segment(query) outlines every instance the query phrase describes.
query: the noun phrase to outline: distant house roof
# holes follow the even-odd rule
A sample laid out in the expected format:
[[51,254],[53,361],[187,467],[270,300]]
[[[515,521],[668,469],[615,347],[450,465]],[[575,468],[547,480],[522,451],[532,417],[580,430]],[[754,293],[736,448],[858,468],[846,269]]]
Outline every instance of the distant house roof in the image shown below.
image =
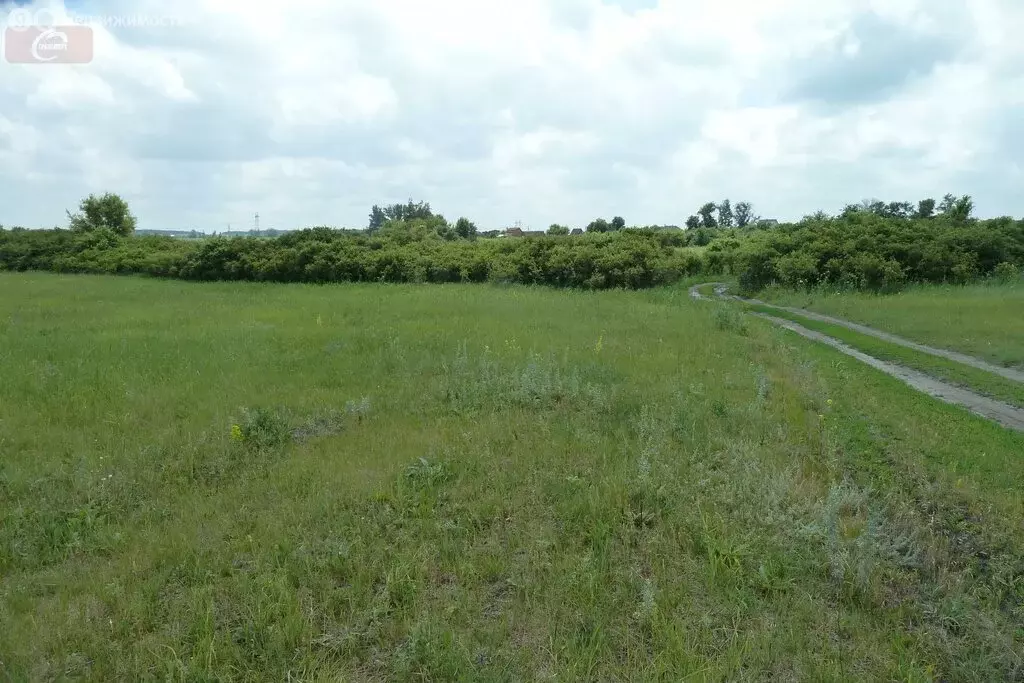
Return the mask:
[[576,228],[571,231],[571,235],[580,235],[585,234],[583,230],[579,228]]
[[520,228],[506,228],[504,235],[509,236],[520,237],[524,235],[524,231]]

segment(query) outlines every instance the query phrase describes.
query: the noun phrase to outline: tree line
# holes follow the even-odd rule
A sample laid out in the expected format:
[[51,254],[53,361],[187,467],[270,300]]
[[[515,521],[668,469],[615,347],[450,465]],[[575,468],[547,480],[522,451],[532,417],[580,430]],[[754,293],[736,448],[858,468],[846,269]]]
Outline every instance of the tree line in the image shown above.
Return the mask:
[[964,284],[984,278],[1015,279],[1024,263],[1024,221],[1008,217],[980,220],[972,217],[974,205],[971,196],[946,195],[940,203],[926,198],[915,206],[909,203],[869,200],[845,207],[836,217],[819,212],[794,223],[754,232],[732,246],[733,267],[744,290],[757,291],[774,283],[793,288],[807,288],[824,285],[841,288],[893,292],[910,283],[947,283]]
[[620,288],[638,289],[673,283],[686,276],[702,273],[705,264],[701,256],[681,250],[657,231],[628,229],[616,234],[590,234],[572,239],[546,237],[499,240],[445,240],[422,218],[387,227],[375,235],[322,227],[292,232],[274,239],[215,237],[197,241],[158,236],[121,237],[108,230],[77,232],[65,230],[32,230],[0,231],[0,269],[119,274],[132,273],[200,281],[237,280],[326,283],[335,282],[488,282],[530,284],[591,289]]
[[274,238],[222,237],[195,240],[133,235],[137,222],[125,201],[114,194],[84,198],[77,212],[68,214],[68,230],[0,230],[0,270],[41,270],[88,273],[130,273],[198,280],[260,280],[282,282],[503,282],[597,289],[613,287],[640,288],[669,284],[688,276],[736,276],[744,289],[753,292],[773,284],[795,287],[831,286],[892,292],[911,282],[969,282],[986,277],[1015,278],[1024,264],[1024,222],[1008,217],[985,220],[974,219],[972,197],[947,195],[940,201],[925,199],[916,203],[869,200],[847,206],[835,216],[820,212],[793,223],[769,225],[757,218],[748,202],[704,204],[686,230],[657,227],[627,227],[623,218],[593,220],[583,235],[566,238],[569,227],[555,224],[544,235],[502,240],[487,239],[467,217],[451,223],[422,201],[372,208],[367,230],[342,230],[325,227],[290,232]]

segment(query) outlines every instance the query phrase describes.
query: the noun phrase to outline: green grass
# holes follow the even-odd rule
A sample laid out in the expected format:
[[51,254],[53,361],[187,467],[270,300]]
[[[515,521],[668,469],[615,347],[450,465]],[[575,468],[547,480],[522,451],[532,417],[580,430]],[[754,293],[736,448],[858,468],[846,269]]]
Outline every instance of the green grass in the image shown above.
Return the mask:
[[962,352],[1009,367],[1024,367],[1024,280],[1015,284],[983,284],[967,286],[941,285],[914,286],[901,293],[890,295],[879,295],[867,293],[838,293],[825,291],[797,292],[791,290],[769,289],[757,297],[776,304],[805,308],[874,327],[921,343]]
[[0,286],[0,673],[11,680],[765,680],[997,680],[1019,675],[1024,642],[1023,437],[922,395],[833,351],[743,316],[735,305],[691,301],[683,287],[648,293],[595,293],[481,286],[301,286],[185,283],[144,279],[5,274]]
[[697,288],[698,293],[706,297],[711,297],[715,296],[714,289],[714,285],[708,284],[703,284]]
[[1024,384],[952,361],[887,342],[868,335],[862,334],[842,326],[826,323],[768,306],[745,304],[744,308],[795,322],[807,328],[821,332],[841,341],[852,347],[877,358],[895,363],[924,372],[930,375],[1019,407],[1024,407]]

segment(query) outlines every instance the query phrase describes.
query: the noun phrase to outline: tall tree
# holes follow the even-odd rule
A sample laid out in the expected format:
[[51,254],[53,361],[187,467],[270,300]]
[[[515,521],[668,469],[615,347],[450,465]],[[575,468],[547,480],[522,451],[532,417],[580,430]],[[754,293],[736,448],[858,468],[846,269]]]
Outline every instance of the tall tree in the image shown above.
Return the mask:
[[596,232],[601,233],[608,232],[611,227],[607,220],[599,218],[587,225],[586,232]]
[[734,215],[730,200],[727,197],[718,207],[718,218],[720,226],[724,228],[729,228],[733,227],[734,221]]
[[883,217],[887,215],[888,208],[885,202],[879,199],[871,198],[871,199],[863,199],[860,205],[861,210]]
[[886,208],[886,216],[893,218],[908,218],[912,216],[914,212],[913,206],[908,202],[890,202]]
[[435,217],[428,202],[414,202],[410,199],[406,204],[394,204],[386,207],[382,210],[387,221],[397,221],[417,219],[427,219]]
[[712,202],[708,202],[699,209],[698,213],[701,218],[702,226],[706,228],[715,228],[719,226],[714,214],[718,207]]
[[747,226],[756,221],[756,218],[753,213],[753,207],[751,203],[746,201],[737,203],[735,210],[735,222],[736,226],[742,228]]
[[116,194],[107,192],[101,196],[91,194],[80,202],[79,212],[72,214],[68,210],[69,228],[74,231],[84,232],[99,229],[108,229],[120,235],[126,236],[130,235],[135,231],[137,222],[126,201]]
[[695,215],[691,215],[686,219],[685,224],[688,229],[695,229],[701,227],[701,219]]
[[938,208],[938,212],[943,215],[951,213],[955,205],[957,199],[952,193],[947,193],[939,204]]
[[612,219],[610,226],[611,231],[617,231],[622,230],[625,226],[625,220],[621,216],[617,216]]
[[557,224],[553,224],[548,228],[547,234],[552,235],[568,235],[570,231],[568,227],[563,225]]
[[459,238],[470,240],[475,240],[478,232],[477,226],[471,221],[464,217],[460,217],[455,224],[454,228],[455,232]]
[[915,217],[921,219],[929,219],[934,217],[936,206],[936,200],[932,198],[929,198],[919,201]]
[[958,221],[966,221],[970,219],[974,208],[974,203],[972,198],[968,195],[964,195],[955,201],[950,212],[950,217]]
[[379,205],[374,205],[371,209],[367,231],[371,233],[375,233],[382,228],[387,219],[384,211]]
[[848,218],[863,211],[866,211],[862,204],[847,204],[841,213],[841,217]]

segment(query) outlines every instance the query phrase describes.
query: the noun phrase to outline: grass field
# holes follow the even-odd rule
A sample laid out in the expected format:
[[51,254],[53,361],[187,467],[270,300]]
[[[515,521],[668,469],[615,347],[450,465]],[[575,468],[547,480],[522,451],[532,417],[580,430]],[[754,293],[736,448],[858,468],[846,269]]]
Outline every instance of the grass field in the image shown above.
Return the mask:
[[303,286],[187,283],[144,279],[5,274],[0,286],[0,678],[118,680],[955,680],[1010,680],[1024,672],[1024,437],[911,391],[901,383],[718,302],[692,302],[686,289],[594,293],[483,286]]
[[796,292],[774,288],[758,294],[758,298],[778,304],[805,308],[874,327],[921,343],[962,352],[1006,366],[1024,368],[1024,280],[1016,284],[984,284],[968,286],[938,285],[914,286],[899,294],[879,295],[864,293]]

